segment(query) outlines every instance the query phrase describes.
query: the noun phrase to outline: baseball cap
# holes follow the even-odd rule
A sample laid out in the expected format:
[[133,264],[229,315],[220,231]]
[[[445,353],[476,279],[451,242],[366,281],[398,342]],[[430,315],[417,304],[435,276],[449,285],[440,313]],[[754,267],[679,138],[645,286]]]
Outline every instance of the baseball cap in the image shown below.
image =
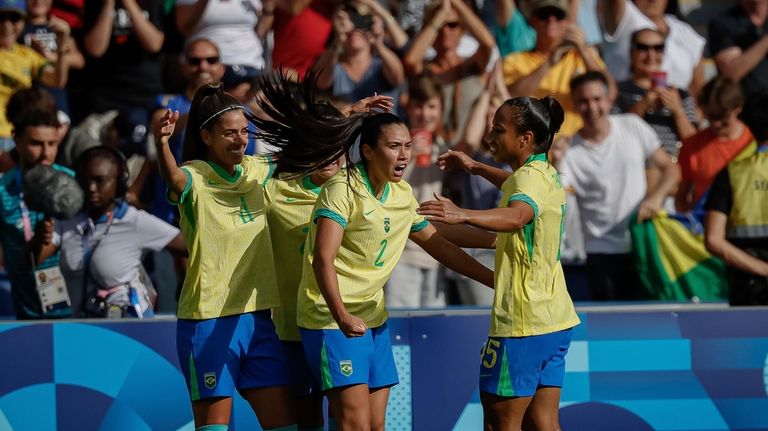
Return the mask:
[[569,4],[568,0],[534,0],[527,3],[526,10],[528,11],[527,15],[530,16],[536,11],[540,9],[548,8],[554,8],[562,11],[567,16]]
[[22,17],[26,17],[27,13],[27,7],[26,0],[0,0],[0,12],[14,12],[19,13]]
[[262,74],[259,70],[251,66],[237,65],[228,65],[222,78],[222,82],[225,88],[232,88],[240,84],[248,82],[253,82]]

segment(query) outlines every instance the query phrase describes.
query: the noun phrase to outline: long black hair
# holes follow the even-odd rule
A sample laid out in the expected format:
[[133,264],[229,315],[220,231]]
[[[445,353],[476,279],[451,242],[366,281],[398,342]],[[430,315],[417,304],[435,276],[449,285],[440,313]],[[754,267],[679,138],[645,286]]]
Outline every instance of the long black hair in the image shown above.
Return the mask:
[[516,97],[505,101],[502,107],[507,107],[511,109],[511,120],[519,134],[530,131],[534,134],[535,154],[548,153],[555,135],[559,130],[564,120],[564,111],[562,105],[554,98],[548,96],[540,99],[532,97]]
[[200,132],[204,129],[211,131],[218,120],[220,115],[231,110],[237,109],[244,110],[243,106],[232,96],[224,91],[220,84],[207,84],[198,89],[192,101],[185,132],[182,150],[182,162],[193,160],[206,160],[208,148],[203,141]]
[[[290,81],[283,70],[262,76],[260,82],[263,95],[257,99],[257,103],[269,119],[249,115],[249,119],[257,128],[256,137],[278,149],[270,154],[277,162],[277,169],[282,172],[287,172],[296,177],[307,175],[329,165],[343,155],[350,161],[350,152],[359,136],[361,145],[366,144],[375,148],[381,128],[389,124],[403,124],[402,120],[395,115],[386,113],[371,115],[359,113],[344,117],[340,115],[328,115],[328,110],[323,103],[318,102],[315,94],[317,71],[311,70],[298,85]],[[348,167],[354,173],[354,166],[348,163]]]

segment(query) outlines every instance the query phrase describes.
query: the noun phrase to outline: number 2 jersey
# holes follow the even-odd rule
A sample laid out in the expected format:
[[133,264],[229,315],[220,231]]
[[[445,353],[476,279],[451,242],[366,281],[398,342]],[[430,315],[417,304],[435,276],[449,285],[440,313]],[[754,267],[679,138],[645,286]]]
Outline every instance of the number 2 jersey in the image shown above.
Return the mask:
[[317,284],[312,266],[318,217],[329,218],[343,227],[344,235],[334,263],[341,297],[348,312],[364,321],[369,328],[380,327],[386,320],[388,315],[385,307],[383,289],[400,257],[410,234],[426,228],[428,223],[425,217],[415,213],[418,205],[411,188],[405,181],[386,183],[381,197],[377,198],[364,167],[358,164],[358,175],[351,175],[343,171],[332,178],[323,186],[314,209],[303,260],[302,278],[299,290],[297,323],[300,327],[310,329],[338,329]]
[[246,313],[271,308],[279,304],[275,280],[275,273],[271,238],[267,227],[264,185],[272,174],[273,167],[265,157],[246,156],[236,168],[233,176],[214,163],[198,160],[187,163],[182,168],[187,174],[187,185],[177,201],[180,211],[180,225],[189,253],[188,269],[180,297],[177,317],[183,319],[206,319]]

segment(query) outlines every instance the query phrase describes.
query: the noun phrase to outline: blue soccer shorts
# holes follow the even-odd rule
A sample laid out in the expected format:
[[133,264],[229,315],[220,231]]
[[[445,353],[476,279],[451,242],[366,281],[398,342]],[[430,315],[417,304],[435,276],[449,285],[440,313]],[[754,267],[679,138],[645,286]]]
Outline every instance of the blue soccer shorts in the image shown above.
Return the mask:
[[203,320],[193,320],[179,319],[177,323],[177,350],[180,364],[192,401],[213,397],[232,397],[237,389],[257,388],[289,385],[291,380],[282,344],[278,339],[269,309],[255,312]]
[[479,383],[480,391],[504,397],[533,397],[538,387],[562,387],[565,373],[565,358],[571,343],[572,329],[567,329],[553,333],[523,337],[490,337],[482,347]]
[[308,364],[315,378],[323,391],[335,388],[365,383],[371,389],[395,386],[399,381],[393,354],[389,330],[386,323],[380,327],[368,329],[363,336],[348,338],[338,329],[313,330],[301,328],[302,341]]
[[315,379],[307,361],[302,342],[298,341],[282,341],[289,370],[292,376],[292,388],[296,396],[301,397],[307,397],[321,393],[319,385]]

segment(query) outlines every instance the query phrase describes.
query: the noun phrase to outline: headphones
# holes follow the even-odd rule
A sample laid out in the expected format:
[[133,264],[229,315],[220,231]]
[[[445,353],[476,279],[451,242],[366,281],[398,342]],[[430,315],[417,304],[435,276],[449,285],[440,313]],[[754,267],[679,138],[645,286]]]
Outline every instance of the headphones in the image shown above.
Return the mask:
[[98,153],[109,153],[113,159],[117,161],[118,172],[116,196],[116,199],[123,199],[128,191],[129,183],[129,172],[126,158],[119,150],[102,145],[88,148],[79,155],[75,164],[77,181],[82,184],[82,165],[86,160],[90,160],[96,158]]

